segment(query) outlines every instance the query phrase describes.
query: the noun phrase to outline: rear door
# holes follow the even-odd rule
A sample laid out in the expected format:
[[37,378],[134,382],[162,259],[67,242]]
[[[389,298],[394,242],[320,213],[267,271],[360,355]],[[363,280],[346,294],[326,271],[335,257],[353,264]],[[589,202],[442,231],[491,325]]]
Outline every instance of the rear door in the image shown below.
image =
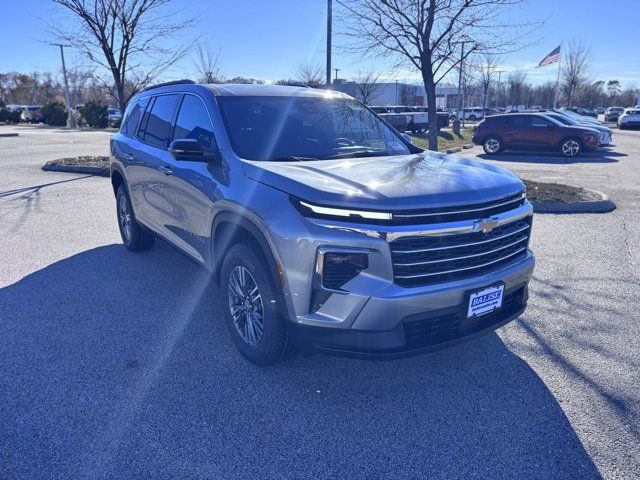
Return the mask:
[[507,119],[504,124],[504,137],[505,143],[511,147],[522,148],[532,147],[535,143],[532,135],[530,117],[525,115],[512,115],[508,117],[504,117]]
[[168,194],[171,188],[170,181],[171,171],[166,166],[166,160],[169,155],[167,150],[172,134],[172,124],[180,97],[178,93],[156,95],[152,98],[141,121],[137,134],[141,147],[136,159],[140,166],[140,170],[135,187],[139,191],[138,196],[143,215],[140,220],[170,241],[175,235],[166,227],[173,222],[173,218],[180,214],[179,208]]

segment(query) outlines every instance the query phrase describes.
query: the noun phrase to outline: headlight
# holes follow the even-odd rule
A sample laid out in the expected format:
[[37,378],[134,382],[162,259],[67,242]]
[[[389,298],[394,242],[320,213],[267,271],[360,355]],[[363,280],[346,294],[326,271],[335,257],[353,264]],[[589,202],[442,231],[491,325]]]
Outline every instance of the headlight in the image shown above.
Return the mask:
[[392,220],[392,214],[387,212],[364,210],[322,206],[313,204],[299,199],[292,198],[292,202],[297,208],[302,213],[306,216],[312,217],[346,219],[351,219],[355,221],[364,219],[369,220]]

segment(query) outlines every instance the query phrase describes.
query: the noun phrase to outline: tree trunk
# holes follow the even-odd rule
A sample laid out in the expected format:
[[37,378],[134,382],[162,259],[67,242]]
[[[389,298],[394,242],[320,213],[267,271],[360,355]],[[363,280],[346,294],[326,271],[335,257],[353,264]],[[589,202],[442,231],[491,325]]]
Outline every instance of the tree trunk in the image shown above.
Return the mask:
[[427,97],[428,119],[428,146],[429,150],[436,151],[438,150],[438,123],[436,109],[436,86],[433,80],[433,75],[428,72],[423,70],[422,74],[425,91]]

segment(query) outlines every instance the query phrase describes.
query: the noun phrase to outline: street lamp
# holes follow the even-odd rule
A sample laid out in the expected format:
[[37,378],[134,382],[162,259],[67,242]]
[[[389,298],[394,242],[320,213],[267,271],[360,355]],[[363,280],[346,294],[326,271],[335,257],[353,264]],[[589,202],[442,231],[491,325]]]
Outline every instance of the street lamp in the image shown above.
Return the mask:
[[69,45],[52,43],[51,45],[60,47],[63,74],[65,87],[65,97],[68,117],[67,118],[67,128],[75,128],[76,126],[75,120],[72,113],[70,102],[69,88],[68,83],[64,54],[64,47],[72,47]]
[[332,0],[327,0],[327,27],[326,50],[326,88],[331,88],[331,68],[332,30]]

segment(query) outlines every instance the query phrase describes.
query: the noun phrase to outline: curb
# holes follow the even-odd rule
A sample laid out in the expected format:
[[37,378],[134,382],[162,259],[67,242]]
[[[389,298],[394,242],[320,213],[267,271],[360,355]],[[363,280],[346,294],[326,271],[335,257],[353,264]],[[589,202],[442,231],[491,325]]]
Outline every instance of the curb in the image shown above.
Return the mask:
[[20,135],[17,133],[0,133],[0,138],[7,137],[17,137]]
[[467,144],[462,146],[462,149],[470,149],[474,147],[474,145],[472,144]]
[[593,190],[584,189],[601,196],[601,200],[588,201],[582,202],[556,202],[552,201],[542,202],[532,202],[535,213],[564,214],[577,213],[607,213],[616,209],[615,203],[609,199],[605,193]]
[[98,167],[78,166],[56,165],[52,165],[46,164],[41,167],[43,171],[48,171],[70,173],[74,173],[96,175],[105,177],[109,177],[110,173],[108,169]]
[[457,147],[455,148],[454,148],[446,150],[446,153],[449,154],[457,153],[461,151],[462,149],[462,147]]

